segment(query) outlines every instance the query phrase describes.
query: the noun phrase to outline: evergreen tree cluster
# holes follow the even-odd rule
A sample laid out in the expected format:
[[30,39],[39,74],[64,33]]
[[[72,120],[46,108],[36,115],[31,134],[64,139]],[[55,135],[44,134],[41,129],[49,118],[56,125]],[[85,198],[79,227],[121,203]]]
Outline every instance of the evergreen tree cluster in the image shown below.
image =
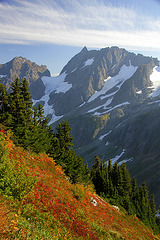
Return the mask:
[[0,121],[3,125],[12,130],[13,134],[13,139],[15,143],[30,151],[33,151],[37,153],[44,152],[50,155],[58,164],[62,165],[66,173],[69,177],[72,182],[83,181],[89,181],[89,170],[87,165],[85,165],[83,159],[79,156],[76,155],[73,149],[73,139],[70,135],[70,131],[71,129],[68,122],[63,121],[62,123],[59,123],[56,129],[56,134],[48,124],[48,119],[44,115],[44,111],[42,105],[40,104],[35,108],[33,110],[33,105],[32,103],[27,80],[23,79],[21,83],[18,78],[11,84],[11,90],[8,94],[4,85],[0,83]]
[[97,156],[95,156],[95,160],[91,170],[91,177],[97,193],[98,194],[109,200],[112,204],[116,204],[123,207],[129,214],[135,215],[141,220],[148,226],[149,226],[156,231],[159,231],[156,221],[156,207],[154,199],[154,194],[149,197],[149,193],[145,183],[138,187],[135,178],[131,178],[131,177],[124,163],[119,166],[116,161],[112,167],[111,159],[108,163],[103,163],[101,159]]

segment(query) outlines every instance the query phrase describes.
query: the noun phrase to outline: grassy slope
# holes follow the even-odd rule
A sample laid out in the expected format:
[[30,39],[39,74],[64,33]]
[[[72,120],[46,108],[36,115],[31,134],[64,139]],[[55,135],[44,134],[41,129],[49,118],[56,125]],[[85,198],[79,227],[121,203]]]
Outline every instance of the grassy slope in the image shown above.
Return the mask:
[[[95,194],[91,186],[84,186],[81,184],[72,185],[68,180],[60,166],[56,165],[54,161],[45,154],[39,155],[35,155],[25,151],[21,148],[16,147],[9,138],[9,134],[0,131],[0,188],[2,189],[0,199],[0,239],[88,239],[136,239],[160,239],[160,236],[155,236],[153,232],[137,219],[136,216],[128,216],[123,212],[119,212]],[[95,207],[91,200],[92,199],[96,200],[97,204]]]

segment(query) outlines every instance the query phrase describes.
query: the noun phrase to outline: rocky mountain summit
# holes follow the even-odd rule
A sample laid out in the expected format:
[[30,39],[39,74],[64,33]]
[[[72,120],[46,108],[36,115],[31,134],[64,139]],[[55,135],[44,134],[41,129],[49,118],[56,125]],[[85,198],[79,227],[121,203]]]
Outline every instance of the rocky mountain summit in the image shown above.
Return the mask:
[[[150,192],[155,194],[156,202],[160,203],[160,163],[160,152],[159,148],[160,142],[160,115],[159,111],[160,103],[160,70],[158,58],[147,57],[140,54],[135,54],[117,47],[105,48],[98,50],[94,50],[88,51],[85,46],[81,51],[70,60],[62,70],[59,76],[50,78],[50,74],[46,67],[37,70],[37,80],[30,77],[29,82],[34,105],[40,102],[44,107],[45,115],[48,117],[53,128],[57,125],[57,121],[64,119],[68,120],[72,129],[71,133],[74,138],[74,143],[77,153],[82,155],[87,163],[91,166],[94,160],[94,156],[98,154],[106,163],[110,157],[113,163],[118,160],[119,164],[125,161],[131,174],[137,178],[138,183],[142,184],[145,180],[149,188]],[[10,82],[4,76],[2,80],[9,89]],[[9,73],[1,70],[5,67],[1,64],[0,71],[1,76]],[[23,61],[19,60],[21,68],[23,70]],[[20,72],[18,76],[29,76]],[[34,72],[33,64],[31,70]],[[17,66],[17,73],[19,68]]]
[[21,57],[15,57],[10,61],[4,64],[0,64],[0,75],[1,83],[5,85],[6,85],[7,90],[9,90],[11,84],[17,77],[21,80],[20,81],[24,78],[26,78],[28,80],[30,87],[30,91],[32,95],[36,98],[40,98],[42,94],[42,90],[44,87],[43,82],[42,84],[41,77],[44,76],[50,76],[50,72],[49,71],[45,65],[40,66],[35,63],[30,61],[25,58]]

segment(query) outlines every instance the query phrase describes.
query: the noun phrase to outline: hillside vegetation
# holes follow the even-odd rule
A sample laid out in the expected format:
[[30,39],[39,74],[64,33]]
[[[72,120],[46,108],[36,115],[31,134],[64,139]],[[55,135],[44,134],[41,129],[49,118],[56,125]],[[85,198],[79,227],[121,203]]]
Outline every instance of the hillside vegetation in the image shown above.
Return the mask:
[[[31,96],[28,90],[28,81],[25,79],[20,83],[17,78],[11,87],[11,91],[8,94],[3,84],[0,84],[0,123],[0,215],[1,219],[0,224],[0,231],[1,239],[113,239],[160,239],[154,234],[159,232],[159,219],[156,215],[156,208],[153,195],[150,196],[145,183],[141,186],[137,187],[136,180],[131,178],[125,164],[119,165],[116,162],[112,167],[111,159],[107,165],[97,155],[91,169],[90,170],[81,157],[77,155],[74,150],[73,139],[70,135],[70,124],[66,121],[59,123],[54,132],[48,124],[48,119],[43,116],[43,108],[40,104],[33,110]],[[112,206],[111,204],[120,206]]]
[[148,228],[135,216],[128,216],[122,209],[119,211],[96,195],[91,185],[71,184],[68,178],[64,173],[61,166],[55,164],[54,160],[45,154],[34,154],[24,150],[20,147],[16,147],[10,139],[10,133],[2,130],[0,132],[0,195],[0,238],[3,239],[130,239],[160,239],[160,237],[155,235],[152,230]]

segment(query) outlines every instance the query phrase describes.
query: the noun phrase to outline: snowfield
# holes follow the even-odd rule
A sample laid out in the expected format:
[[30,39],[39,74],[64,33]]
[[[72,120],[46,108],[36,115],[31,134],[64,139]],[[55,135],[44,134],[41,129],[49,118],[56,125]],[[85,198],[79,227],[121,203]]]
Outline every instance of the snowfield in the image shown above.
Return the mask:
[[[113,110],[122,106],[124,106],[130,104],[129,102],[125,102],[120,104],[119,104],[113,107],[112,107],[107,108],[110,109],[101,113],[97,112],[96,112],[92,115],[96,116],[99,116],[103,114],[106,114]],[[102,104],[101,108],[103,106]],[[99,108],[100,108],[100,107],[99,106]],[[90,111],[91,111],[91,110],[90,109]],[[89,111],[88,110],[88,112],[89,112]]]
[[111,129],[109,132],[105,134],[100,136],[99,139],[101,142],[105,136],[109,135],[112,131]]
[[155,97],[160,95],[160,66],[156,66],[155,68],[154,66],[153,72],[150,77],[150,79],[153,85],[154,86],[150,87],[151,89],[152,87],[153,91],[150,95],[150,97]]
[[[123,151],[119,154],[121,155],[117,155],[113,158],[111,160],[112,165],[116,164],[114,163],[116,162],[122,157],[126,150],[127,149],[123,149]],[[130,159],[125,159],[119,162],[118,161],[118,165],[120,165],[124,163],[126,163],[130,161],[133,161],[133,158],[128,158]],[[109,160],[108,162],[108,160],[104,163],[108,165]],[[107,141],[106,145],[110,144],[108,142]]]
[[129,158],[131,159],[126,159],[119,162],[118,165],[120,165],[124,163],[126,163],[133,160],[133,158]]
[[112,164],[113,166],[115,162],[117,162],[120,157],[125,153],[125,149],[123,149],[122,153],[120,155],[116,155],[115,157],[111,159]]
[[54,93],[60,93],[60,92],[64,93],[68,91],[72,86],[72,84],[70,84],[64,81],[66,76],[65,72],[60,75],[55,77],[50,77],[44,76],[41,78],[45,86],[45,94],[49,94],[54,91],[56,92]]
[[55,115],[55,111],[53,107],[53,106],[48,104],[49,98],[49,94],[54,91],[56,92],[54,93],[60,93],[60,92],[64,93],[68,91],[72,86],[72,84],[70,84],[64,81],[66,76],[66,74],[64,73],[60,75],[55,77],[50,77],[44,76],[41,78],[45,86],[45,93],[43,97],[41,99],[37,100],[32,100],[34,105],[38,102],[42,102],[41,101],[45,102],[44,107],[43,105],[44,111],[44,115],[46,116],[50,114],[52,115],[52,117],[48,124],[51,124],[63,117],[63,115],[61,116],[57,116]]
[[84,63],[84,67],[89,66],[94,62],[94,58],[90,59],[89,59]]
[[98,97],[102,95],[104,95],[111,89],[116,86],[118,89],[114,92],[105,96],[105,98],[114,95],[119,90],[123,83],[131,77],[132,77],[135,72],[136,72],[138,68],[137,66],[135,67],[131,65],[129,66],[123,65],[120,70],[119,72],[116,76],[112,77],[108,77],[105,81],[104,85],[101,90],[96,92],[89,98],[88,102],[90,102],[94,100]]
[[7,75],[0,75],[0,79],[1,78],[7,77]]

